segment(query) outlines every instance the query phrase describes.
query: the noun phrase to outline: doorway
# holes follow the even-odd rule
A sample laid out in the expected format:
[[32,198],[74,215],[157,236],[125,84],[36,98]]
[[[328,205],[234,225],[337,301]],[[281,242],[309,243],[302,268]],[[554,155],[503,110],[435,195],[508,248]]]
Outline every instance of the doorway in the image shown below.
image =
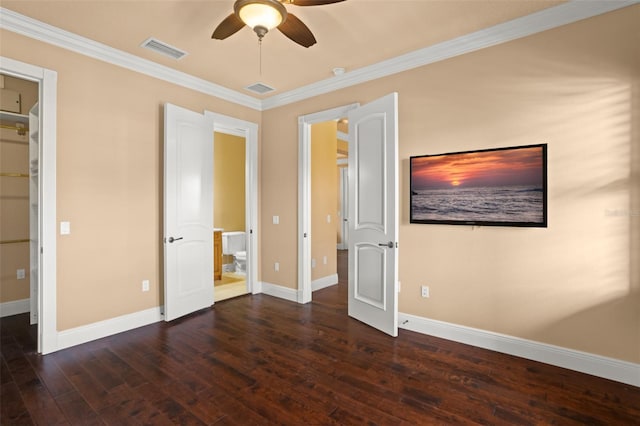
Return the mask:
[[214,301],[216,302],[247,294],[249,290],[246,278],[247,266],[246,236],[247,232],[246,203],[247,184],[246,179],[246,162],[247,142],[245,136],[221,132],[214,132],[214,177],[213,181],[214,195]]
[[312,235],[310,231],[311,191],[310,179],[311,165],[311,124],[345,116],[349,119],[349,192],[348,281],[348,315],[393,336],[397,336],[398,244],[398,94],[394,92],[361,106],[348,106],[306,116],[299,117],[299,139],[300,143],[299,170],[299,303],[309,303],[312,298],[309,260]]
[[[258,275],[258,244],[257,240],[258,228],[258,124],[210,111],[204,111],[205,118],[214,124],[214,139],[216,134],[232,138],[233,147],[237,151],[241,151],[239,146],[234,144],[243,145],[244,156],[241,161],[239,157],[235,160],[245,165],[237,165],[236,169],[243,168],[244,178],[244,210],[241,214],[240,221],[244,220],[244,226],[236,220],[232,226],[244,229],[245,248],[246,256],[244,275],[244,290],[240,279],[234,288],[229,287],[229,295],[224,295],[225,291],[219,291],[214,286],[214,302],[237,296],[241,294],[255,294],[260,291],[257,283]],[[214,227],[219,227],[215,219],[218,210],[221,206],[224,215],[224,206],[214,205]],[[229,256],[226,260],[229,264],[232,260]],[[235,176],[236,180],[243,179]]]
[[[16,279],[23,276],[21,269],[25,269],[23,279],[19,279],[21,283],[27,282],[26,276],[30,278],[28,302],[18,302],[18,306],[23,305],[23,312],[29,312],[32,320],[37,321],[37,351],[45,355],[58,349],[58,339],[56,321],[56,101],[57,72],[7,58],[1,57],[0,73],[5,77],[5,81],[20,82],[23,88],[26,83],[37,86],[35,93],[26,97],[24,106],[20,97],[20,112],[3,112],[2,123],[15,128],[24,127],[29,146],[27,173],[17,173],[28,177],[2,177],[2,179],[24,179],[28,182],[29,190],[28,213],[29,217],[27,229],[22,228],[26,235],[15,239],[28,239],[27,260],[23,257],[22,263],[27,265],[15,269]],[[1,311],[5,314],[7,306],[16,307],[15,303],[6,306],[3,302]],[[2,173],[10,162],[2,160]],[[11,132],[22,132],[15,129],[2,129]],[[25,243],[8,243],[1,246],[6,246]],[[4,106],[5,95],[3,98],[3,109],[11,109]],[[2,212],[3,219],[9,217]],[[25,292],[23,283],[21,291]]]
[[[312,226],[312,180],[311,176],[312,168],[312,125],[331,121],[335,123],[347,116],[348,111],[358,108],[358,104],[352,104],[320,112],[299,117],[299,141],[300,145],[299,152],[299,218],[298,222],[299,246],[298,250],[299,268],[299,282],[298,303],[307,303],[311,301],[313,288],[312,281],[312,272],[314,260],[312,256],[312,241],[313,237]],[[334,250],[338,247],[334,241]],[[316,266],[319,259],[315,259]],[[343,215],[340,220],[344,219]]]
[[257,277],[257,202],[258,198],[257,181],[257,152],[258,124],[207,111],[202,114],[166,102],[164,106],[165,117],[164,124],[164,222],[163,226],[164,244],[164,321],[171,321],[200,309],[209,308],[215,301],[213,280],[214,276],[214,239],[217,233],[213,229],[214,215],[213,186],[214,140],[215,132],[244,136],[246,141],[245,172],[247,190],[245,196],[246,244],[246,285],[249,292],[256,291],[255,281]]
[[39,185],[38,174],[39,152],[39,108],[38,104],[39,90],[38,82],[0,73],[0,86],[2,105],[0,112],[0,211],[0,249],[1,269],[10,273],[4,273],[0,279],[0,299],[3,317],[16,314],[29,313],[29,325],[38,324],[37,290],[39,262],[38,250],[39,244]]

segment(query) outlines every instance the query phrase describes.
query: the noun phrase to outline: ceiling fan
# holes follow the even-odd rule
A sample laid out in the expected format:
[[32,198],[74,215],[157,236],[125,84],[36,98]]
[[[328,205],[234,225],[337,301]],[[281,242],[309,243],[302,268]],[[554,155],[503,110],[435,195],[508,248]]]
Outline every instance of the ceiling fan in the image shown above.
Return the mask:
[[234,12],[222,21],[211,35],[213,39],[223,40],[234,34],[246,25],[253,29],[260,41],[268,31],[276,28],[291,40],[307,48],[315,44],[316,40],[309,28],[293,14],[287,12],[284,4],[290,4],[298,6],[317,6],[340,2],[345,0],[236,0],[234,4]]

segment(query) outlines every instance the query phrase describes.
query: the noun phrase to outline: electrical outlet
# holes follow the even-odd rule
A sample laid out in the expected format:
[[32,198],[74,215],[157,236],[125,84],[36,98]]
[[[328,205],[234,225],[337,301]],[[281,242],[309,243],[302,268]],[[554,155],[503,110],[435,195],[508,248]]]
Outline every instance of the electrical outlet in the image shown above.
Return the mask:
[[331,216],[329,213],[327,216],[327,223],[331,223]]
[[279,216],[275,215],[275,217],[274,215],[272,221],[274,225],[278,225],[279,223]]
[[25,279],[26,277],[25,269],[17,269],[16,272],[16,278],[19,280]]
[[327,256],[323,256],[323,264],[326,265],[328,264],[328,260]]
[[150,288],[150,284],[149,280],[143,280],[142,283],[142,291],[144,292],[148,292]]
[[311,259],[311,267],[314,268],[316,267],[316,261],[313,257],[313,259]]
[[430,295],[429,287],[425,285],[422,286],[421,287],[421,296],[424,298],[429,298],[430,296]]
[[279,262],[275,262],[274,265],[274,269],[277,273],[279,270]]

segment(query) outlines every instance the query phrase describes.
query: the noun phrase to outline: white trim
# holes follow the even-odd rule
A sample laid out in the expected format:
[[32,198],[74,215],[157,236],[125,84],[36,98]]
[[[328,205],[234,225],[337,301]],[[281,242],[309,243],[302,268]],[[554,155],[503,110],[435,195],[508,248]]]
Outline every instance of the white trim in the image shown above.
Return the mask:
[[351,71],[264,99],[262,103],[262,110],[268,110],[320,95],[416,68],[489,47],[528,36],[632,5],[639,0],[617,1],[591,1],[575,0],[557,6],[446,41],[393,58]]
[[40,123],[42,133],[40,137],[41,150],[40,155],[40,186],[41,236],[41,244],[39,304],[38,326],[40,341],[38,347],[40,353],[45,354],[58,350],[57,345],[57,237],[56,229],[57,191],[57,72],[44,69],[40,87],[40,98],[41,108]]
[[30,299],[24,299],[6,302],[0,303],[0,318],[30,312]]
[[541,11],[427,47],[390,59],[272,96],[262,100],[116,49],[4,8],[0,8],[0,27],[37,40],[54,45],[153,77],[260,111],[268,110],[292,103],[412,69],[538,33],[636,4],[640,0],[610,1],[594,1],[574,0]]
[[[41,254],[38,289],[38,352],[44,354],[57,350],[57,325],[56,278],[57,274],[56,217],[56,166],[57,98],[57,72],[6,57],[0,56],[0,71],[20,78],[39,82],[40,124],[40,154],[39,181],[41,221],[40,225],[41,247]],[[4,22],[4,17],[0,22]]]
[[245,227],[247,234],[247,245],[246,249],[248,258],[246,281],[247,292],[256,294],[258,273],[258,239],[259,231],[258,208],[259,192],[258,177],[259,173],[258,166],[258,124],[240,119],[209,111],[203,112],[207,119],[212,122],[214,131],[233,135],[245,138],[245,184],[246,188],[245,195],[245,204],[246,208]]
[[260,284],[262,293],[271,296],[286,300],[293,302],[298,302],[299,298],[299,292],[294,289],[289,288],[285,287],[279,285],[266,282],[261,282]]
[[348,174],[348,158],[338,160],[338,165],[344,164],[346,167],[341,167],[339,181],[340,194],[339,219],[341,223],[341,243],[337,244],[337,249],[342,250],[348,250],[349,232],[348,220],[349,216],[349,195]]
[[312,281],[312,291],[316,291],[333,286],[337,284],[339,280],[337,272],[336,274],[331,275]]
[[311,124],[336,120],[346,117],[349,111],[358,107],[359,103],[355,103],[298,117],[299,140],[298,185],[298,275],[299,303],[309,303],[312,299],[311,270],[311,149]]
[[163,318],[160,307],[157,307],[141,311],[78,327],[60,332],[58,336],[59,350],[113,335],[119,333],[127,331],[161,321]]
[[399,313],[399,327],[405,329],[474,346],[545,363],[640,387],[640,364],[633,363],[542,343],[506,335],[407,314]]
[[23,15],[5,8],[0,8],[1,21],[0,19],[0,27],[19,34],[75,52],[96,59],[178,85],[234,103],[257,110],[261,110],[261,100],[191,75],[103,44]]

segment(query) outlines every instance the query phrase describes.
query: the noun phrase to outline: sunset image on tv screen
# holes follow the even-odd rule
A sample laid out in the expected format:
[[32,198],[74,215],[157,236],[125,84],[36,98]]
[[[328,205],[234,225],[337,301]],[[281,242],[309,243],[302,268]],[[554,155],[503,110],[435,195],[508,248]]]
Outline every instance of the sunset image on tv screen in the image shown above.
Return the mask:
[[514,224],[520,226],[542,226],[546,224],[546,145],[531,146],[425,156],[411,157],[411,222],[438,223]]

